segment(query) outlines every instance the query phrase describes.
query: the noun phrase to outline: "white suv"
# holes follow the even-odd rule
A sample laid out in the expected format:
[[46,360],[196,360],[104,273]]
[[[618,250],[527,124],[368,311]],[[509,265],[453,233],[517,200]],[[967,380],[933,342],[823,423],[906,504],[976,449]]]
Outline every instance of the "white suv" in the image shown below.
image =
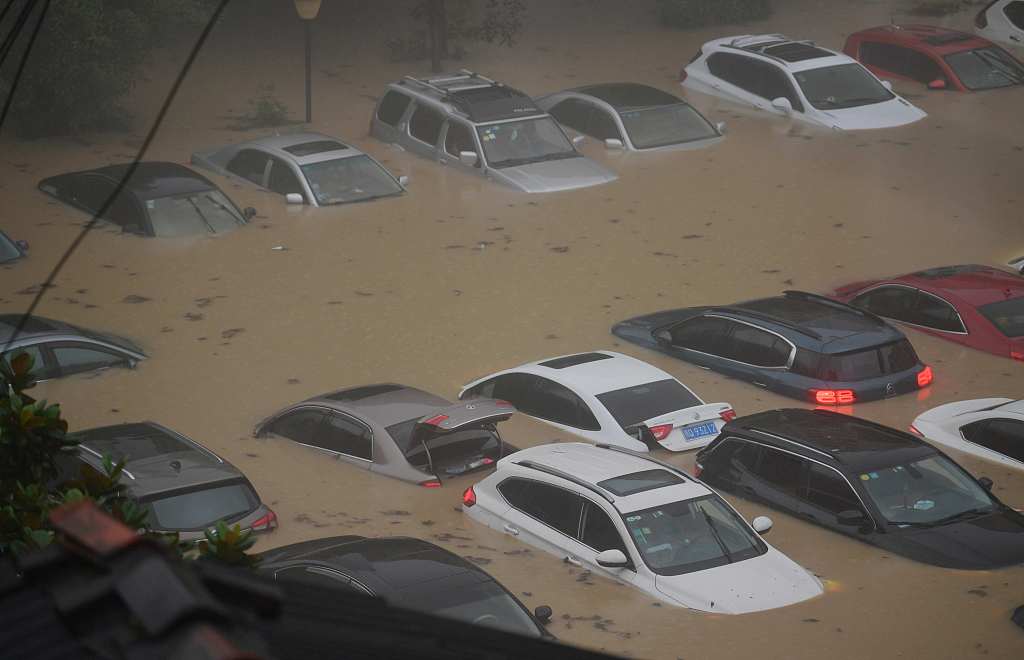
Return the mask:
[[823,586],[815,576],[763,541],[760,535],[772,528],[771,519],[756,517],[751,528],[726,501],[703,483],[671,465],[619,447],[578,443],[533,446],[499,461],[495,472],[463,493],[463,511],[477,521],[580,566],[631,585],[664,602],[706,612],[737,614],[774,608],[800,602],[822,594]]
[[841,53],[819,47],[808,41],[795,41],[778,34],[729,37],[706,42],[680,74],[682,87],[724,98],[795,119],[839,130],[886,128],[911,123],[924,118],[927,114],[892,92],[890,83],[881,81],[855,60]]

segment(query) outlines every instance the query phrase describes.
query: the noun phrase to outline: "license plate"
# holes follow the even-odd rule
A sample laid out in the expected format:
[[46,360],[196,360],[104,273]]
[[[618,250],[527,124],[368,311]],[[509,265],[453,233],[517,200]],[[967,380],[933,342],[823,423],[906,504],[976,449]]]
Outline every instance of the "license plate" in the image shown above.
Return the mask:
[[706,422],[697,424],[685,427],[682,429],[685,440],[689,441],[694,440],[717,433],[717,428],[714,422]]

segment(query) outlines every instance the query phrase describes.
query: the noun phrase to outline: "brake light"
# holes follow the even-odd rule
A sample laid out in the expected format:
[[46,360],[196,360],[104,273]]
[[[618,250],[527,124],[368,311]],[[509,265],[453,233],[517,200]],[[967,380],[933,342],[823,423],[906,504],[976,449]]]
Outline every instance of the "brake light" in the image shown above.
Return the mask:
[[924,437],[922,433],[912,424],[909,427],[909,429],[912,433],[921,437]]
[[737,415],[734,409],[729,408],[720,412],[720,416],[725,422],[729,422],[736,418]]
[[917,374],[917,384],[919,388],[925,387],[931,383],[933,379],[933,372],[930,366],[925,366],[923,370]]
[[462,498],[463,505],[466,507],[473,507],[476,503],[476,496],[473,487],[468,487],[464,492]]
[[821,390],[811,389],[811,393],[816,403],[826,405],[845,405],[854,403],[856,400],[855,391],[846,389],[842,390]]
[[1024,361],[1024,350],[1019,350],[1011,349],[1010,356],[1012,359]]
[[673,424],[663,424],[650,427],[649,429],[657,441],[661,441],[668,437],[673,428]]
[[448,416],[444,414],[439,414],[424,421],[423,423],[429,425],[438,426],[446,420],[448,419]]
[[251,529],[258,531],[268,531],[277,527],[278,526],[276,513],[268,509],[268,513],[255,521],[251,525]]
[[698,462],[695,463],[694,472],[694,476],[695,478],[699,478],[703,470],[703,466]]
[[436,479],[424,481],[417,484],[426,488],[440,488],[442,485],[440,481]]

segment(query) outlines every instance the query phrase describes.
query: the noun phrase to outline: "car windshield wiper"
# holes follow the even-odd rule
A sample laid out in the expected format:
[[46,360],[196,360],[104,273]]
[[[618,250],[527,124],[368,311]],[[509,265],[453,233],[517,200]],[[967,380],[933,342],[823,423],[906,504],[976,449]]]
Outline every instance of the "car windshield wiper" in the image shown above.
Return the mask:
[[538,156],[509,159],[503,161],[499,161],[496,166],[506,167],[523,165],[551,160],[558,160],[568,158],[576,157],[577,153],[574,151],[570,152],[555,152]]
[[246,222],[236,214],[234,211],[223,204],[216,199],[211,194],[207,193],[204,197],[212,204],[226,213],[234,219],[238,224],[243,224]]
[[933,527],[951,523],[963,519],[975,517],[982,514],[990,513],[994,509],[988,508],[976,508],[963,511],[932,521],[892,521],[892,524],[905,526],[922,527]]
[[712,518],[708,512],[703,508],[698,506],[703,514],[704,518],[710,529],[716,541],[729,563],[733,563],[733,558],[720,535]]
[[206,225],[211,233],[217,233],[213,226],[206,217],[203,213],[193,197],[187,197],[189,203],[193,206],[197,213]]

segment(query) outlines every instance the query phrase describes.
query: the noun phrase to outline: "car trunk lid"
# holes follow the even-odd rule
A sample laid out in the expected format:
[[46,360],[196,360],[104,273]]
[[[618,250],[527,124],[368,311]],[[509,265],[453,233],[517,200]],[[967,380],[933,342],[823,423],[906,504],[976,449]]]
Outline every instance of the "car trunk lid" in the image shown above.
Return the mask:
[[413,429],[411,442],[405,456],[411,463],[428,471],[439,479],[451,477],[484,468],[516,450],[501,440],[496,428],[497,424],[510,418],[516,410],[509,402],[492,399],[475,399],[438,410],[419,419]]
[[642,422],[650,431],[658,445],[672,451],[678,451],[705,446],[715,438],[725,424],[732,408],[728,403],[721,402],[694,406],[656,416]]

